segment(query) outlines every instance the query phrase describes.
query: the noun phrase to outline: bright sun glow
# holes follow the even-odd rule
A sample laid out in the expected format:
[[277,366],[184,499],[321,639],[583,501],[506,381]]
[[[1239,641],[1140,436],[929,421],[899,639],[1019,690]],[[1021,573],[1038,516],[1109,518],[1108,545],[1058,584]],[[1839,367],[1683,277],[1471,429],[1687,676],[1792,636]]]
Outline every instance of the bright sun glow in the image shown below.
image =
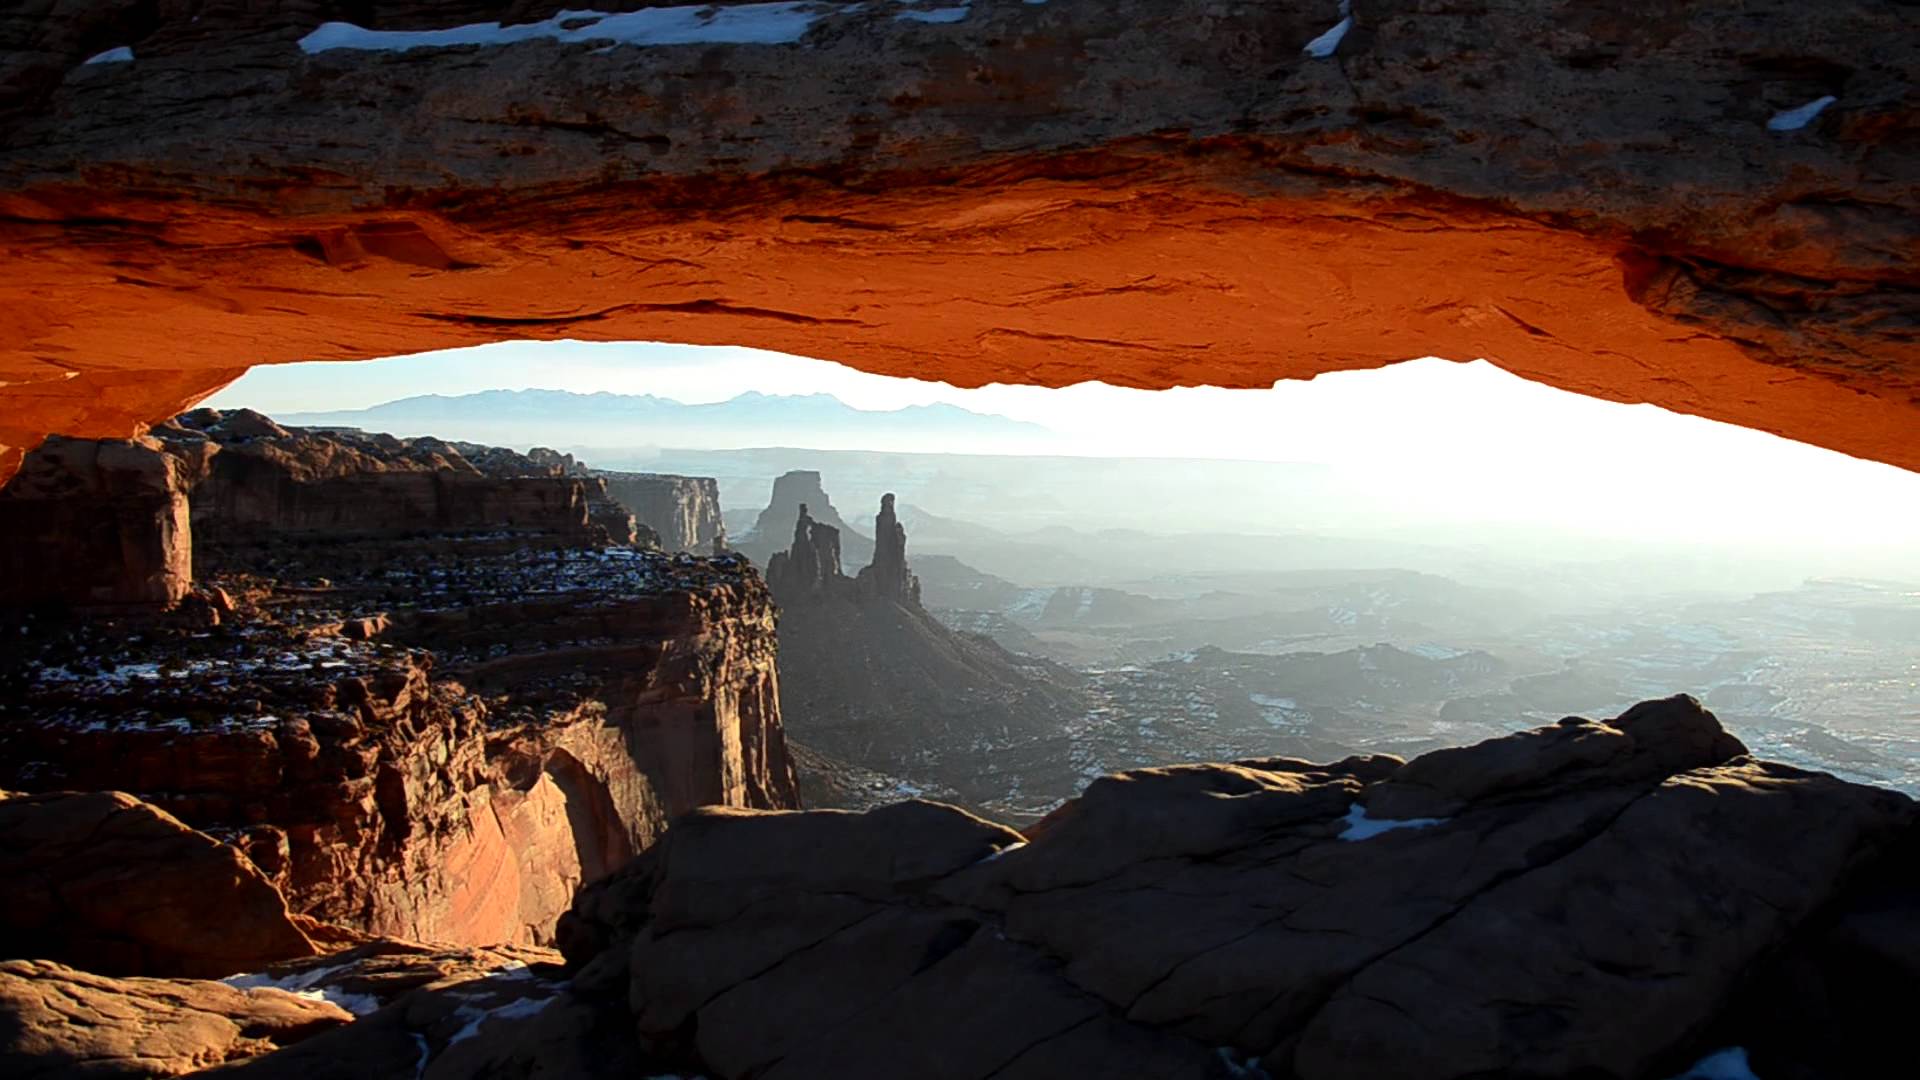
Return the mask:
[[[215,407],[250,407],[273,413],[360,408],[415,395],[532,388],[656,395],[688,403],[718,402],[752,391],[773,395],[829,394],[858,409],[883,410],[940,402],[1041,425],[1047,435],[997,444],[971,439],[933,448],[956,453],[1021,453],[1314,462],[1337,466],[1359,486],[1393,490],[1403,509],[1426,518],[1577,530],[1597,535],[1667,539],[1716,538],[1763,548],[1868,548],[1888,552],[1920,548],[1920,475],[1745,429],[1642,405],[1608,403],[1528,382],[1487,363],[1421,359],[1374,371],[1336,373],[1261,390],[1181,389],[1145,392],[1092,383],[1061,389],[998,385],[974,389],[868,374],[836,363],[745,348],[632,343],[519,342],[357,363],[347,378],[336,363],[259,367],[209,401]],[[780,444],[777,431],[760,445]]]

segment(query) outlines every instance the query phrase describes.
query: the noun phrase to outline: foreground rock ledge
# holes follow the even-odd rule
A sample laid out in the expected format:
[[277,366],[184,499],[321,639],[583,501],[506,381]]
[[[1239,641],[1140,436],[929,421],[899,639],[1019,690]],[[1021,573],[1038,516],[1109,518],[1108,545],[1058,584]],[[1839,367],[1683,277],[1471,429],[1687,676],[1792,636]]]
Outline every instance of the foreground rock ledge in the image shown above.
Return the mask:
[[[1523,376],[1611,399],[1649,402],[1920,468],[1920,272],[1920,143],[1914,137],[1917,18],[1910,7],[1872,2],[1630,5],[1511,0],[1453,11],[1403,0],[1368,0],[1331,58],[1301,52],[1337,18],[1333,3],[1239,4],[1170,0],[1045,5],[977,0],[957,22],[901,20],[894,5],[827,5],[790,44],[612,46],[603,40],[306,54],[296,44],[323,18],[366,14],[291,2],[130,19],[117,3],[0,19],[0,445],[0,472],[46,432],[119,437],[177,410],[258,362],[376,356],[526,336],[744,344],[830,357],[880,372],[949,380],[1249,385],[1420,356],[1487,357]],[[382,15],[388,30],[548,16],[550,4],[476,2]],[[1776,131],[1778,115],[1828,96],[1836,99],[1803,126]],[[111,45],[132,45],[134,62],[81,64]]]
[[[866,1077],[1259,1076],[1305,1080],[1425,1080],[1493,1076],[1658,1078],[1673,1075],[1740,1026],[1738,991],[1913,828],[1914,806],[1905,796],[1754,760],[1690,697],[1643,704],[1607,724],[1578,719],[1405,763],[1382,756],[1317,765],[1283,759],[1135,771],[1103,779],[1024,835],[934,803],[908,802],[861,814],[705,810],[683,819],[647,855],[581,894],[558,934],[570,968],[564,1009],[526,1022],[528,1044],[549,1044],[562,1017],[579,1035],[672,1071],[728,1078]],[[257,1076],[339,1075],[356,1036],[352,1028],[248,1066]],[[504,1016],[489,1037],[511,1046],[516,1022]]]
[[352,1015],[329,1002],[307,999],[277,988],[239,989],[212,981],[146,978],[109,979],[47,961],[6,960],[0,968],[0,1059],[10,1077],[45,1079],[80,1076],[93,1078],[175,1076],[253,1057],[352,1021]]

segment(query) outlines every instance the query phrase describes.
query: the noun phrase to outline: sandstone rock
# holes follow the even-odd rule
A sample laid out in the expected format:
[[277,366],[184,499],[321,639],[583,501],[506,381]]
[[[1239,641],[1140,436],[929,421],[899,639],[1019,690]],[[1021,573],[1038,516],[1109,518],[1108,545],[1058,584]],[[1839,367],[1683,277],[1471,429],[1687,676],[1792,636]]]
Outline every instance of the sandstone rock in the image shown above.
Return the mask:
[[[656,1076],[669,1070],[638,1055],[626,1024],[610,1024],[618,1005],[586,996],[560,979],[558,967],[545,963],[499,962],[499,954],[467,957],[386,942],[378,953],[365,953],[337,970],[367,973],[343,977],[348,986],[378,978],[382,1007],[351,1025],[220,1073],[255,1080],[274,1078],[362,1080],[367,1077],[410,1076],[433,1080],[476,1077]],[[445,974],[407,988],[402,983],[430,975],[438,968]]]
[[[628,868],[582,893],[560,934],[577,989],[630,1009],[643,1051],[714,1076],[1247,1075],[1250,1063],[1294,1080],[1597,1075],[1648,1080],[1674,1074],[1715,1046],[1752,970],[1802,934],[1914,825],[1914,804],[1901,795],[1749,759],[1690,698],[1643,704],[1612,723],[1577,721],[1406,763],[1376,757],[1320,766],[1283,760],[1138,771],[1104,779],[1027,834],[1027,843],[951,808],[915,803],[863,815],[702,813]],[[1409,801],[1447,799],[1448,817],[1411,821],[1380,816],[1393,790]]]
[[767,581],[776,599],[784,604],[795,605],[811,603],[823,597],[846,595],[851,582],[842,571],[840,530],[811,518],[806,502],[798,506],[791,547],[775,554],[767,561]]
[[332,539],[395,538],[423,533],[500,533],[564,543],[598,542],[630,545],[635,539],[631,516],[605,496],[604,481],[564,475],[559,468],[503,449],[424,438],[406,439],[352,432],[283,428],[260,415],[201,410],[181,416],[155,433],[192,462],[191,518],[205,564],[215,549],[284,542],[289,537]]
[[[975,385],[990,382],[1253,385],[1419,356],[1487,357],[1526,377],[1617,400],[1648,401],[1913,467],[1916,348],[1910,336],[1914,189],[1912,14],[1880,0],[1671,4],[1652,19],[1636,6],[1524,0],[1470,10],[1399,0],[1362,4],[1333,56],[1302,52],[1339,17],[1331,3],[1221,7],[1210,0],[1138,0],[1090,5],[978,0],[956,21],[897,19],[891,7],[823,6],[792,43],[617,46],[583,32],[501,46],[304,52],[297,43],[326,18],[397,28],[554,16],[555,4],[464,2],[452,8],[295,2],[133,9],[33,1],[0,42],[0,200],[5,203],[0,445],[25,448],[49,430],[122,438],[259,362],[401,354],[522,336],[727,342],[841,359],[869,370]],[[1770,127],[1776,115],[1830,96],[1833,103],[1799,130]],[[134,47],[133,63],[82,64],[113,43]]]
[[54,439],[28,457],[22,471],[0,490],[0,607],[55,602],[74,604],[171,604],[183,598],[192,584],[192,545],[185,480],[180,464],[153,439],[118,442]]
[[862,563],[870,557],[872,541],[849,525],[841,516],[823,487],[821,473],[811,470],[792,470],[776,478],[766,507],[761,511],[752,528],[740,541],[740,547],[765,565],[790,537],[798,539],[793,525],[805,506],[809,519],[836,530],[844,546],[844,554],[856,563]]
[[1920,825],[1916,827],[1858,883],[1749,980],[1739,1006],[1715,1028],[1717,1042],[1749,1049],[1756,1074],[1774,1080],[1815,1080],[1837,1076],[1872,1076],[1911,1054],[1905,1002],[1920,979]]
[[51,959],[110,975],[214,977],[316,953],[312,943],[289,919],[285,902],[270,883],[234,849],[188,827],[164,812],[121,792],[15,795],[0,801],[0,834],[8,838],[0,854],[0,956]]
[[918,607],[920,603],[920,588],[918,580],[909,570],[906,559],[906,532],[898,521],[894,509],[895,496],[890,494],[883,495],[881,508],[875,519],[875,549],[872,563],[856,576],[861,593]]
[[131,789],[188,823],[233,844],[302,915],[369,934],[466,944],[544,942],[579,885],[626,862],[664,830],[670,817],[705,804],[791,809],[799,801],[779,715],[773,604],[752,568],[738,557],[698,558],[620,548],[591,527],[584,493],[605,481],[569,475],[567,461],[434,440],[282,428],[262,416],[200,411],[160,432],[168,452],[191,484],[205,600],[163,616],[106,615],[67,622],[25,619],[30,634],[0,636],[0,685],[10,704],[0,722],[0,778],[28,791]]
[[261,971],[231,976],[221,982],[240,989],[268,987],[327,999],[357,1016],[366,1016],[396,1002],[420,987],[449,985],[496,976],[509,980],[534,977],[540,972],[556,974],[562,957],[552,950],[516,945],[453,947],[377,937],[317,957],[275,964]]
[[350,1022],[353,1016],[336,1006],[276,989],[238,989],[216,982],[179,979],[107,978],[44,960],[0,960],[0,1072],[15,1078],[121,1077],[134,1078],[183,1075],[265,1054]]
[[[322,594],[233,617],[212,637],[148,627],[136,646],[109,639],[109,653],[83,633],[88,658],[33,652],[15,667],[26,676],[18,708],[0,726],[1,774],[21,788],[135,788],[189,822],[238,843],[302,913],[378,935],[469,944],[544,941],[578,885],[621,864],[657,837],[672,816],[705,804],[782,808],[798,805],[778,707],[773,609],[763,585],[736,559],[721,573],[707,560],[676,567],[664,555],[526,554],[524,559],[452,550],[435,555],[387,556],[371,562],[369,579],[344,575]],[[418,582],[401,606],[378,618],[340,619],[364,584],[380,596],[396,572]],[[573,582],[571,588],[528,599],[530,579],[550,589],[558,575]],[[31,638],[6,642],[8,652],[46,645]]]
[[715,544],[724,544],[725,532],[722,523],[717,481],[713,478],[625,472],[600,471],[595,474],[605,480],[609,495],[631,510],[637,520],[658,534],[658,543],[662,550],[703,554],[719,551]]
[[202,409],[182,416],[134,443],[55,439],[25,458],[25,471],[0,491],[0,607],[55,601],[83,605],[141,603],[165,605],[185,600],[193,581],[196,533],[202,566],[231,560],[233,548],[272,546],[286,540],[394,538],[426,532],[492,533],[548,543],[633,545],[642,541],[632,515],[607,495],[601,478],[567,475],[563,467],[497,448],[377,435],[288,429],[249,409],[224,413]]
[[1398,819],[1451,815],[1471,802],[1498,796],[1523,795],[1575,783],[1629,783],[1723,762],[1747,752],[1694,698],[1683,695],[1663,701],[1641,703],[1604,725],[1571,717],[1555,726],[1490,740],[1474,746],[1436,750],[1424,755],[1367,792],[1365,802],[1370,815]]

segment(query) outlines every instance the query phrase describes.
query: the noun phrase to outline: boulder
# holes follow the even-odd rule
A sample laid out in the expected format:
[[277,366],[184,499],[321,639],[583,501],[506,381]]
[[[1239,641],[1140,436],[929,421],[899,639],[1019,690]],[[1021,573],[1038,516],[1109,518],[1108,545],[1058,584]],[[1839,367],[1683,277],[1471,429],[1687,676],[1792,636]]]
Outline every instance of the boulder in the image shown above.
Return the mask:
[[0,608],[51,603],[70,605],[168,605],[185,598],[192,583],[192,537],[189,521],[186,471],[158,440],[104,441],[54,438],[25,458],[20,473],[0,488]]
[[122,792],[17,794],[0,801],[0,835],[8,839],[0,851],[0,956],[54,960],[104,974],[121,976],[218,977],[287,959],[315,955],[316,947],[290,918],[282,895],[238,850],[190,828],[163,811]]

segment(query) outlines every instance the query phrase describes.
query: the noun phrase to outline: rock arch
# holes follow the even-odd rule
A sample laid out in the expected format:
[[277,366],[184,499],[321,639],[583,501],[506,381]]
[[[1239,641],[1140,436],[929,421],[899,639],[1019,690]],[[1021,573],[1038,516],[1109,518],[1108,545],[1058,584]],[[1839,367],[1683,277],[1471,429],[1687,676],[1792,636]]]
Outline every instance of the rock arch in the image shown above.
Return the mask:
[[[742,344],[835,358],[873,371],[949,380],[1246,386],[1425,355],[1489,358],[1519,375],[1612,400],[1646,401],[1920,469],[1920,171],[1919,8],[1871,1],[1641,4],[1528,1],[1441,10],[1409,0],[1367,0],[1331,57],[1302,51],[1336,19],[1335,5],[1123,0],[1092,4],[979,0],[927,22],[928,6],[814,4],[782,43],[619,44],[574,21],[562,37],[398,51],[302,49],[318,21],[347,14],[401,32],[483,19],[545,20],[555,4],[117,3],[76,16],[44,0],[0,22],[0,477],[46,432],[115,437],[178,410],[257,363],[371,357],[512,338],[634,339]],[[131,45],[133,62],[82,64],[109,45]],[[1796,107],[1835,99],[1796,128]]]

